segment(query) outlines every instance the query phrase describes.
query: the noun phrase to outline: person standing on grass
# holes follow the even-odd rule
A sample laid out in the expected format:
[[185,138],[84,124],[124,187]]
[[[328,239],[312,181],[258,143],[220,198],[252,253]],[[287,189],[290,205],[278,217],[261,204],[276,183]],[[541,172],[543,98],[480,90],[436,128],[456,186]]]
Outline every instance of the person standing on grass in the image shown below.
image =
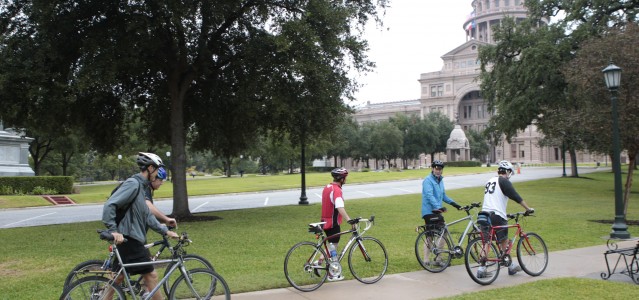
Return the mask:
[[[446,223],[442,214],[446,209],[443,205],[444,202],[458,209],[462,207],[452,199],[446,195],[443,180],[443,175],[444,163],[438,160],[434,160],[431,165],[431,173],[425,177],[422,183],[422,198],[421,215],[425,222],[427,228],[435,227],[436,228],[443,226]],[[424,259],[428,259],[431,250],[430,247],[432,243],[430,243],[431,237],[427,237],[426,242],[428,244],[424,248]],[[439,264],[440,262],[436,260],[435,262],[425,261],[426,264]],[[439,248],[444,245],[438,245]]]
[[[149,250],[144,247],[146,240],[146,232],[149,227],[160,234],[175,238],[179,237],[176,233],[161,225],[149,209],[146,203],[145,194],[149,186],[158,176],[159,169],[164,167],[161,159],[156,154],[140,152],[137,159],[137,163],[141,171],[127,179],[109,198],[104,205],[102,220],[108,230],[113,236],[124,264],[131,263],[149,262],[151,256]],[[133,267],[127,268],[131,275],[142,274],[147,289],[151,290],[158,285],[158,276],[152,265],[148,266]],[[162,299],[162,295],[158,293],[152,299],[158,300]],[[115,262],[112,268],[119,269],[121,263]],[[122,275],[115,280],[119,284],[123,279]],[[108,300],[113,295],[107,295]]]
[[[350,221],[351,219],[346,211],[342,191],[342,187],[344,184],[348,175],[348,171],[344,168],[334,168],[331,172],[334,181],[323,188],[322,199],[321,221],[325,222],[323,229],[327,236],[330,236],[339,233],[341,230],[340,225],[343,219]],[[338,249],[338,244],[340,240],[340,235],[329,239],[329,242],[334,244],[335,248]],[[334,281],[343,280],[343,275],[341,275],[335,277],[329,276],[328,281]]]
[[[531,213],[535,210],[529,207],[515,189],[509,179],[513,176],[515,171],[513,165],[508,161],[505,160],[498,163],[498,176],[491,178],[485,185],[484,197],[482,211],[488,213],[490,217],[491,226],[501,226],[508,225],[506,208],[507,210],[508,199],[512,199],[526,209],[526,212]],[[510,241],[508,238],[508,228],[504,228],[496,231],[496,236],[502,252],[508,248]],[[521,267],[513,261],[509,267],[509,275],[513,275],[522,270]],[[478,270],[478,277],[482,277],[486,270],[485,266],[481,266]]]

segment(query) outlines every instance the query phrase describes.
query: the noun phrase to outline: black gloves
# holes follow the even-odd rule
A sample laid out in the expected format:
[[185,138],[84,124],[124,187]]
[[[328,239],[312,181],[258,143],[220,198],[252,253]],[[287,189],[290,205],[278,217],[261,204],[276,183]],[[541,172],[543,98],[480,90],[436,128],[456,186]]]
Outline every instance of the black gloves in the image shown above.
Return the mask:
[[454,207],[458,210],[462,209],[461,208],[461,206],[455,202],[451,203],[450,205]]

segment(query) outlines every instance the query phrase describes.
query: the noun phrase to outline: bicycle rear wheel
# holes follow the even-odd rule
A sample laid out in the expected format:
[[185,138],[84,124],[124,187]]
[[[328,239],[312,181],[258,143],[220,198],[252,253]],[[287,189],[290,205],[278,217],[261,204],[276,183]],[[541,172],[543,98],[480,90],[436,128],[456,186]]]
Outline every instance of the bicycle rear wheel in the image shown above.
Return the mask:
[[[350,271],[357,280],[363,283],[370,284],[377,282],[384,276],[388,266],[388,256],[385,248],[380,241],[372,237],[362,237],[351,246],[349,253],[348,260]],[[356,252],[356,249],[361,250]]]
[[[500,268],[499,261],[499,253],[493,243],[488,244],[484,244],[480,237],[469,242],[465,255],[465,263],[466,269],[470,277],[477,283],[483,285],[488,285],[495,281],[499,273]],[[480,259],[476,260],[472,255],[475,255]]]
[[[191,270],[201,268],[208,269],[212,271],[215,271],[212,265],[208,260],[201,256],[192,254],[183,255],[184,265],[187,270]],[[165,295],[169,296],[170,289],[174,283],[181,274],[178,270],[177,272],[173,272],[168,280],[164,283],[163,287]],[[175,263],[171,263],[165,268],[164,275],[165,277],[169,271]]]
[[98,276],[90,276],[81,278],[74,282],[67,288],[65,290],[60,297],[60,300],[105,299],[106,294],[110,291],[113,295],[112,299],[117,300],[127,300],[123,292],[119,286],[110,285],[110,280],[104,277]]
[[316,244],[309,242],[301,242],[292,247],[287,253],[284,264],[284,271],[287,281],[296,289],[307,292],[315,290],[321,286],[326,280],[328,273],[328,260],[324,259],[320,264],[318,260],[328,257],[322,248],[318,248]]
[[169,299],[230,299],[231,292],[225,280],[218,274],[207,268],[200,268],[187,271],[188,272],[188,276],[181,275],[175,282],[172,287],[169,295]]
[[524,237],[520,237],[517,246],[517,257],[522,270],[531,276],[540,276],[545,270],[548,263],[548,251],[544,241],[537,233],[527,233]]
[[105,262],[104,260],[89,260],[80,263],[73,268],[67,276],[64,282],[63,290],[70,286],[74,282],[84,277],[93,276],[103,276],[107,274],[106,272],[103,274],[97,273],[97,271],[103,271],[102,268]]
[[422,267],[428,271],[435,273],[441,272],[449,266],[452,258],[452,244],[445,234],[442,237],[442,231],[438,230],[427,230],[420,233],[416,239],[415,248],[415,253],[418,261]]

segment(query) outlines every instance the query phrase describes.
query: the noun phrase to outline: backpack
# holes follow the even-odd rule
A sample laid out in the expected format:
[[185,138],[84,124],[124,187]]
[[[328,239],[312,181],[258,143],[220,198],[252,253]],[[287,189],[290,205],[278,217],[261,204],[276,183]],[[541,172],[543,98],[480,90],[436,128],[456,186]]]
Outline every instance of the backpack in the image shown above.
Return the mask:
[[[129,201],[129,203],[126,207],[118,208],[116,211],[116,215],[115,219],[116,225],[120,226],[119,225],[121,221],[124,217],[131,206],[133,204],[134,198],[133,201]],[[111,196],[121,187],[124,182],[125,181],[122,181],[113,189],[110,195]],[[136,195],[139,193],[139,183],[137,191],[134,195],[138,196]],[[138,184],[139,182],[139,180],[138,179]]]

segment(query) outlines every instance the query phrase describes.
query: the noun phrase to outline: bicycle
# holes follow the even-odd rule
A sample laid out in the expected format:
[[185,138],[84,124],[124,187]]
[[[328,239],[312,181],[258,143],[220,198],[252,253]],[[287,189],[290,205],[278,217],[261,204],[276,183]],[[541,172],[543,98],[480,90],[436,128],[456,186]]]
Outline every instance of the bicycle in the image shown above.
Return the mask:
[[[350,220],[349,224],[354,225],[354,228],[327,237],[321,227],[327,222],[309,223],[308,231],[316,235],[317,243],[307,241],[296,244],[288,251],[284,263],[284,272],[287,280],[293,287],[301,291],[307,292],[315,290],[325,282],[328,276],[340,276],[342,272],[341,262],[348,251],[348,264],[351,274],[359,281],[366,284],[371,284],[380,280],[384,275],[388,266],[388,256],[384,246],[378,239],[368,236],[363,236],[365,232],[369,230],[374,222],[374,215],[369,219],[356,218]],[[329,239],[340,235],[344,235],[352,232],[352,236],[337,257],[331,257],[328,249]],[[365,229],[361,230],[360,222],[366,223]],[[356,249],[361,250],[356,253]]]
[[[480,207],[480,203],[473,203],[461,208],[468,216],[451,222],[439,227],[429,227],[432,225],[421,225],[416,228],[418,235],[415,244],[415,253],[417,260],[423,268],[430,272],[437,273],[441,272],[449,266],[453,258],[457,259],[463,257],[464,253],[462,245],[467,239],[469,241],[480,236],[480,229],[475,223],[471,214],[471,210]],[[453,238],[449,229],[453,225],[464,221],[468,221],[464,231],[459,238],[457,244],[453,244]]]
[[[63,290],[82,277],[91,276],[100,276],[109,274],[101,271],[109,271],[114,262],[115,256],[112,245],[109,245],[108,251],[109,253],[105,260],[88,260],[80,263],[73,268],[69,273],[66,278],[63,286]],[[189,270],[199,268],[209,269],[214,272],[215,270],[211,263],[203,257],[193,254],[184,254],[183,256],[185,267]],[[168,248],[172,254],[174,251],[165,235],[162,240],[157,241],[144,245],[148,249],[159,245],[160,247],[156,253],[151,258],[152,262],[158,260],[163,251]],[[144,291],[144,284],[140,275],[137,279],[131,280],[132,292],[136,294],[141,295]],[[168,296],[170,291],[171,284],[176,280],[179,274],[175,273],[163,286],[164,293]],[[169,263],[165,268],[164,275],[166,275],[174,263]],[[122,287],[124,291],[129,292],[128,287],[123,282]],[[169,227],[169,230],[173,230],[174,228]]]
[[[475,239],[469,242],[465,257],[465,263],[466,269],[471,278],[477,283],[483,285],[488,285],[495,281],[498,275],[501,266],[509,267],[512,263],[512,258],[510,254],[516,239],[519,239],[517,243],[517,258],[520,266],[524,272],[531,276],[540,276],[545,270],[548,263],[548,251],[545,243],[539,235],[531,232],[527,233],[523,232],[520,222],[525,217],[532,216],[533,212],[519,212],[507,215],[508,219],[515,219],[515,224],[511,225],[495,226],[491,226],[489,230],[482,232],[481,237]],[[496,230],[515,227],[517,229],[506,250],[502,252],[499,247],[496,240]],[[476,249],[480,249],[478,261],[469,256],[469,249]]]
[[[159,282],[157,286],[146,294],[140,296],[130,292],[132,299],[149,299],[158,292],[176,270],[181,273],[180,277],[172,284],[168,299],[207,299],[218,298],[230,299],[230,291],[226,282],[220,275],[209,269],[200,268],[187,270],[184,264],[184,248],[192,242],[188,237],[187,233],[182,233],[178,241],[173,248],[173,252],[170,259],[151,261],[150,262],[121,264],[120,268],[115,272],[109,271],[93,271],[97,275],[84,277],[72,283],[60,296],[60,300],[81,299],[110,299],[123,300],[127,299],[121,285],[114,283],[118,277],[123,276],[123,281],[129,291],[133,290],[130,276],[126,268],[137,266],[146,266],[167,263],[171,264],[169,271]],[[109,241],[113,247],[114,257],[121,261],[120,254],[111,234],[104,230],[98,230],[101,239]]]

